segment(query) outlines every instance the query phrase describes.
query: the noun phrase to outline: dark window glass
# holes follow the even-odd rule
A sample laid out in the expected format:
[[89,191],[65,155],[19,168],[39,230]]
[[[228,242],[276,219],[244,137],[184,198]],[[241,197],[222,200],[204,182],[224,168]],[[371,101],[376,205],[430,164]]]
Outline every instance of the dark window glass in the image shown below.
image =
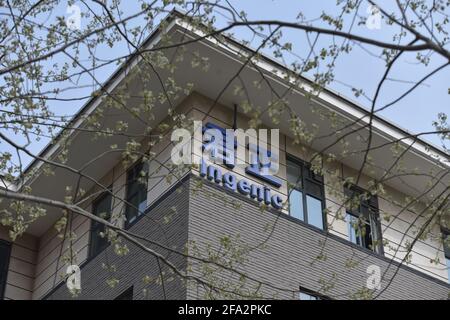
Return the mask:
[[361,219],[348,211],[346,216],[348,228],[349,235],[349,239],[351,242],[366,248],[372,248],[372,240],[371,229],[369,221]]
[[[89,254],[91,258],[96,255],[108,246],[108,240],[106,236],[100,235],[105,232],[105,228],[104,224],[92,220],[91,235],[90,247]],[[111,195],[108,193],[103,195],[99,198],[93,203],[93,214],[104,219],[109,221],[111,216]]]
[[143,214],[147,206],[147,187],[148,167],[146,163],[140,162],[131,168],[127,171],[127,186],[126,197],[127,203],[125,212],[126,220],[126,227],[130,225],[139,215]]
[[117,297],[113,300],[133,300],[133,287],[130,287],[122,293]]
[[378,205],[378,201],[376,196],[369,195],[363,190],[357,187],[353,186],[345,189],[345,193],[347,198],[347,205],[346,220],[348,228],[349,240],[354,243],[360,246],[374,251],[383,254],[383,248],[381,232],[381,226],[379,218]]
[[448,283],[450,283],[450,231],[446,229],[442,229],[443,238],[444,242],[444,250],[446,262],[448,277]]
[[6,284],[7,279],[9,264],[9,260],[11,248],[11,244],[5,241],[1,240],[0,241],[0,300],[4,299],[4,295]]
[[289,211],[290,215],[307,223],[323,230],[325,228],[324,205],[324,194],[323,181],[322,177],[316,175],[310,170],[306,164],[289,156],[287,160],[287,174],[289,198]]

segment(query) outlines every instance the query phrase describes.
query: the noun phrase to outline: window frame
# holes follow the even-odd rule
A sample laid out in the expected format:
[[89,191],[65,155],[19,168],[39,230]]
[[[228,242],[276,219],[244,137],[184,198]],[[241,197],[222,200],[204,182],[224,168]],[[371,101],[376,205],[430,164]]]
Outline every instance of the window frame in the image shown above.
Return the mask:
[[[356,214],[348,210],[346,210],[346,221],[348,229],[349,235],[349,239],[348,239],[350,242],[362,247],[372,250],[366,244],[367,239],[365,238],[369,235],[371,235],[371,232],[372,228],[369,221],[364,221],[364,225],[366,228],[365,236],[363,237],[361,233],[361,226],[359,226],[359,230],[355,230],[351,224],[351,221],[349,221],[349,217],[351,217],[354,219],[359,220],[359,218],[358,214]],[[355,233],[355,237],[356,237],[355,241],[356,241],[360,240],[361,244],[356,243],[358,242],[353,242],[351,239],[352,235],[350,234],[350,230],[354,231]],[[370,244],[371,246],[374,244],[370,236]],[[369,227],[369,233],[367,233],[367,227]]]
[[[330,297],[314,291],[304,287],[300,286],[299,288],[298,299],[301,301],[311,301],[328,300],[332,300]],[[303,299],[299,299],[301,294],[305,294],[311,297],[316,298],[307,300]]]
[[444,227],[441,227],[441,231],[443,242],[443,250],[444,254],[445,264],[447,268],[447,272],[448,278],[447,282],[450,283],[450,244],[448,247],[446,244],[447,238],[450,238],[450,230]]
[[9,263],[11,255],[12,248],[12,244],[9,242],[5,240],[0,240],[0,244],[4,249],[5,247],[6,258],[3,260],[5,264],[3,267],[3,270],[0,270],[0,300],[3,300],[5,297],[5,293],[7,282],[9,267]]
[[[348,235],[348,241],[358,246],[384,256],[383,234],[382,233],[380,215],[378,201],[378,197],[375,195],[371,195],[370,199],[360,199],[359,207],[357,210],[350,208],[346,205],[346,221],[348,230],[354,227],[350,225],[348,218],[349,214],[359,220],[367,214],[367,220],[364,221],[365,225],[370,227],[371,244],[372,248],[368,246],[355,243],[350,238],[350,232]],[[354,185],[344,186],[344,193],[346,197],[346,201],[356,196],[361,197],[369,192],[358,186]],[[366,241],[365,236],[362,240]],[[364,208],[367,213],[363,212]],[[377,241],[377,245],[373,244]]]
[[[128,229],[135,221],[139,220],[137,219],[145,213],[139,213],[139,208],[137,213],[130,222],[128,215],[130,206],[128,205],[129,199],[137,195],[140,192],[138,191],[131,196],[129,195],[130,183],[130,173],[136,169],[136,167],[142,165],[142,169],[139,171],[145,171],[145,166],[147,166],[146,173],[146,177],[147,177],[145,185],[145,201],[147,200],[148,196],[147,197],[148,189],[147,191],[148,186],[149,170],[148,163],[141,158],[134,163],[126,170],[126,183],[125,194],[126,200],[124,213],[125,217],[124,229]],[[133,179],[136,180],[138,179]]]
[[[286,176],[288,196],[288,205],[289,203],[288,211],[290,216],[320,230],[327,231],[328,229],[327,220],[325,212],[326,206],[326,201],[324,183],[323,177],[314,173],[311,169],[311,165],[308,163],[290,154],[286,154]],[[321,202],[321,213],[323,229],[309,223],[309,218],[307,202],[307,198],[308,196]],[[302,193],[303,220],[292,216],[290,209],[290,197],[292,188]],[[288,178],[288,161],[300,167],[301,175],[300,179],[293,188],[290,184]],[[319,188],[320,196],[311,191],[311,189],[307,190],[309,185],[313,185]]]
[[[110,245],[107,241],[105,246],[94,253],[93,250],[94,231],[97,231],[93,229],[95,228],[100,228],[105,225],[99,223],[97,227],[93,225],[97,222],[91,220],[90,232],[89,241],[88,258],[91,259],[98,255],[100,253]],[[95,205],[98,204],[107,197],[110,197],[110,210],[109,215],[110,215],[108,220],[110,220],[112,213],[113,208],[112,203],[112,195],[109,193],[105,191],[98,196],[92,202],[91,209],[92,207],[92,214],[96,215],[97,216],[94,212]],[[109,189],[108,190],[112,191],[112,187],[111,186],[107,188]]]

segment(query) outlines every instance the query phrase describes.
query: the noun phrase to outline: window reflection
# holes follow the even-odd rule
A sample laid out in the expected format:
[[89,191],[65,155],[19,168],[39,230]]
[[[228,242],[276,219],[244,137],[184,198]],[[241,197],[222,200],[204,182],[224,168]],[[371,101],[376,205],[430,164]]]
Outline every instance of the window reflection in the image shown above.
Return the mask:
[[315,174],[304,164],[288,156],[287,163],[287,178],[289,185],[288,191],[289,193],[289,212],[291,216],[303,221],[313,226],[323,230],[325,228],[324,223],[325,219],[323,209],[324,197],[323,186],[323,182],[321,177]]
[[311,295],[306,293],[300,292],[299,297],[300,300],[312,301],[315,300],[320,300],[320,298],[316,296]]
[[[105,248],[108,246],[108,238],[104,235],[106,228],[105,230],[105,225],[99,222],[92,221],[91,231],[90,246],[89,253],[90,257],[94,257]],[[106,193],[98,199],[93,203],[93,214],[108,221],[110,220],[111,214],[111,202],[112,198],[110,194]]]
[[318,228],[323,229],[324,228],[323,223],[323,219],[322,202],[319,200],[315,198],[308,195],[307,197],[308,219],[308,223]]
[[292,189],[289,196],[289,209],[290,215],[294,217],[303,221],[304,220],[303,205],[303,196],[302,192],[295,189]]
[[147,206],[147,189],[148,167],[146,163],[140,162],[127,171],[127,194],[126,198],[127,202],[126,209],[126,228],[131,223],[136,220],[136,218],[144,212]]

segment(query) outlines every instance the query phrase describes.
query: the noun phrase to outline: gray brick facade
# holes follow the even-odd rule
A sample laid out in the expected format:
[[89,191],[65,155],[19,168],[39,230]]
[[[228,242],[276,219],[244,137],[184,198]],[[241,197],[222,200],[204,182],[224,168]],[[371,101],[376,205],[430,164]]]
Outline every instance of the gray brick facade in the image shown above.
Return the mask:
[[[152,281],[149,285],[144,284],[143,277],[148,276],[153,280],[159,275],[159,266],[156,258],[149,254],[143,252],[133,244],[127,243],[129,252],[126,256],[118,257],[111,246],[108,247],[98,255],[81,266],[81,285],[82,291],[78,298],[83,299],[114,299],[133,285],[133,299],[184,299],[186,295],[185,285],[176,277],[172,275],[168,267],[161,263],[161,268],[165,275],[164,287],[165,297],[161,286]],[[168,248],[172,248],[182,252],[187,241],[188,221],[188,185],[180,185],[175,189],[170,191],[143,216],[130,227],[130,232],[159,243]],[[186,270],[186,259],[179,255],[175,255],[150,243],[144,243],[164,256],[181,270]],[[47,295],[46,299],[72,299],[64,283]],[[113,289],[107,284],[107,280],[112,278],[120,280]],[[103,264],[114,265],[116,270],[112,273],[104,268]],[[144,288],[148,292],[146,297],[143,292]],[[174,281],[170,281],[173,276]]]
[[[390,265],[380,289],[387,287],[379,299],[447,299],[450,290],[447,284],[406,267],[397,268],[397,264],[389,264],[389,260],[369,251],[355,246],[345,240],[309,226],[285,215],[274,212],[261,212],[256,202],[239,195],[227,192],[229,198],[238,199],[241,207],[237,210],[225,205],[212,195],[223,195],[225,191],[210,183],[204,183],[205,192],[198,192],[190,198],[189,239],[218,246],[218,237],[229,235],[232,239],[239,235],[241,241],[253,247],[264,243],[264,248],[254,250],[249,253],[248,260],[243,269],[254,278],[261,279],[282,289],[297,290],[301,286],[314,291],[319,291],[333,298],[340,299],[347,299],[358,290],[364,287],[368,278],[367,269],[368,265],[378,265],[383,273]],[[260,290],[263,297],[287,299],[298,298],[291,292],[275,289],[263,285]],[[327,292],[320,291],[323,281],[333,287]],[[191,290],[187,293],[190,298],[196,298],[198,290]],[[360,261],[357,265],[350,267],[348,263],[353,256],[353,261]],[[391,284],[387,285],[398,268],[398,271]]]
[[[231,193],[205,180],[202,190],[194,193],[199,178],[193,177],[169,191],[161,201],[153,205],[147,214],[131,227],[131,231],[182,251],[188,241],[191,251],[194,243],[204,253],[209,244],[212,249],[221,247],[220,238],[227,236],[234,240],[240,238],[239,243],[242,248],[252,247],[242,264],[236,264],[237,269],[264,283],[257,292],[264,298],[295,299],[300,286],[322,293],[336,299],[348,299],[358,290],[364,287],[368,278],[367,269],[369,265],[379,266],[382,272],[387,271],[381,286],[381,299],[448,299],[449,285],[410,268],[393,263],[386,258],[355,246],[342,239],[306,225],[287,216],[278,214],[274,211],[261,211],[257,203],[241,195]],[[143,299],[142,290],[145,286],[142,280],[145,275],[156,277],[158,273],[158,266],[155,258],[130,245],[130,253],[123,257],[116,256],[110,247],[93,259],[82,266],[82,299],[113,299],[130,286],[134,286],[134,299]],[[166,272],[165,290],[167,299],[200,299],[205,297],[205,286],[191,284],[186,285],[176,277],[174,281],[166,282],[172,275]],[[169,254],[169,259],[184,271],[189,264],[190,276],[205,277],[200,265],[191,259],[187,260],[179,255]],[[107,286],[108,272],[101,267],[107,260],[118,268],[114,275],[120,281],[114,289]],[[62,299],[71,297],[63,284],[46,297],[50,299]],[[147,286],[149,299],[164,299],[160,284]],[[217,272],[213,274],[218,287],[230,279],[237,279],[237,275]],[[161,221],[176,208],[168,223],[156,223]],[[255,288],[257,283],[248,279],[244,287]],[[327,291],[323,291],[324,285],[329,287]],[[158,252],[167,253],[157,248]],[[390,281],[395,272],[395,277]]]

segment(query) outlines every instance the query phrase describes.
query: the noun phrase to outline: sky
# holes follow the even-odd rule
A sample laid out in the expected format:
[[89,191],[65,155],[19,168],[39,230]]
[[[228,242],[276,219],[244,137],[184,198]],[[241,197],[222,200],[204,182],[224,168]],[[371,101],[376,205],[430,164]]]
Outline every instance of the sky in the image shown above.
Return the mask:
[[[435,130],[432,123],[440,112],[448,113],[450,102],[449,86],[450,82],[450,68],[442,71],[417,88],[414,92],[398,103],[378,114],[401,127],[415,133]],[[379,49],[366,45],[361,47],[354,45],[351,54],[342,56],[336,61],[335,80],[329,87],[370,110],[371,102],[363,96],[356,98],[350,88],[362,89],[372,99],[377,84],[385,70],[385,63],[375,56],[380,54]],[[317,19],[323,11],[337,16],[338,12],[335,1],[279,0],[253,0],[241,1],[229,0],[237,11],[245,11],[249,20],[269,19],[289,21],[295,21],[300,11],[316,26],[326,26]],[[427,67],[417,64],[415,53],[403,54],[389,77],[394,80],[387,81],[383,87],[376,108],[380,107],[396,98],[411,86],[411,82],[417,80],[444,61],[436,55],[432,55],[432,61]],[[308,40],[303,31],[284,29],[282,39],[292,43],[292,52],[303,59],[309,52]],[[390,42],[393,29],[382,21],[379,29],[370,29],[363,25],[354,27],[354,33]],[[77,101],[52,103],[50,108],[57,114],[74,115],[88,100]],[[98,86],[86,77],[81,77],[76,84],[80,87],[69,94],[73,96],[88,95]],[[97,54],[106,58],[128,53],[128,48],[122,44],[117,44],[112,49],[107,47],[97,49]],[[232,29],[233,36],[239,40],[250,40],[253,48],[257,47],[261,40],[257,38],[252,40],[252,35],[246,27]],[[118,66],[111,65],[96,71],[95,75],[100,82],[104,82]],[[52,19],[57,15],[71,16],[66,3],[62,3],[47,19]],[[36,154],[49,142],[44,138],[33,142],[28,148]],[[137,2],[127,0],[124,7],[125,15],[134,13],[139,7]],[[320,36],[317,41],[318,47],[329,44],[332,39],[326,36]],[[422,138],[440,147],[441,143],[437,136],[424,136]],[[221,13],[217,15],[217,27],[226,26],[227,20]],[[288,64],[297,59],[294,55],[285,55],[284,62]],[[368,4],[364,3],[360,9],[361,15],[367,15]],[[54,58],[48,61],[49,66],[56,62],[62,62],[62,58]],[[0,151],[8,150],[4,144],[0,144]],[[22,138],[15,136],[16,142],[24,142]],[[31,159],[25,156],[22,160],[26,163]],[[82,2],[75,2],[84,11]],[[141,20],[135,20],[131,24],[138,25]],[[389,3],[385,0],[379,3],[385,5]],[[266,50],[265,54],[272,55],[271,51]],[[341,43],[343,39],[338,39],[336,43]],[[84,22],[82,17],[81,28]]]
[[[439,112],[449,113],[450,107],[450,95],[448,91],[450,84],[450,67],[440,72],[420,86],[410,95],[392,107],[380,113],[385,118],[403,128],[416,133],[435,130],[431,123],[436,119]],[[380,51],[366,44],[363,49],[355,45],[351,55],[342,55],[336,63],[335,78],[336,82],[332,83],[330,87],[341,94],[369,109],[371,105],[370,101],[362,97],[356,98],[349,86],[363,89],[372,100],[376,87],[385,70],[385,63],[367,53],[364,49],[376,53]],[[294,20],[301,10],[307,18],[316,18],[323,12],[338,14],[334,1],[294,1],[284,0],[276,1],[232,1],[236,6],[247,12],[249,20],[263,19]],[[415,53],[403,54],[389,77],[398,81],[389,81],[383,86],[377,107],[383,106],[396,98],[411,87],[411,82],[421,79],[426,73],[446,61],[434,55],[432,62],[427,68],[417,64]],[[355,29],[355,33],[366,36],[386,41],[390,40],[392,28],[382,21],[380,29],[369,29],[364,26]],[[290,40],[293,44],[293,51],[302,52],[303,58],[309,48],[302,36],[302,31],[285,31],[285,38]],[[442,145],[437,136],[428,136],[423,138],[436,145]],[[366,2],[361,8],[361,14],[366,14],[369,6]],[[330,41],[330,37],[323,36],[319,38],[325,44]],[[379,3],[385,5],[388,1],[381,1]],[[315,26],[325,26],[315,22]]]

